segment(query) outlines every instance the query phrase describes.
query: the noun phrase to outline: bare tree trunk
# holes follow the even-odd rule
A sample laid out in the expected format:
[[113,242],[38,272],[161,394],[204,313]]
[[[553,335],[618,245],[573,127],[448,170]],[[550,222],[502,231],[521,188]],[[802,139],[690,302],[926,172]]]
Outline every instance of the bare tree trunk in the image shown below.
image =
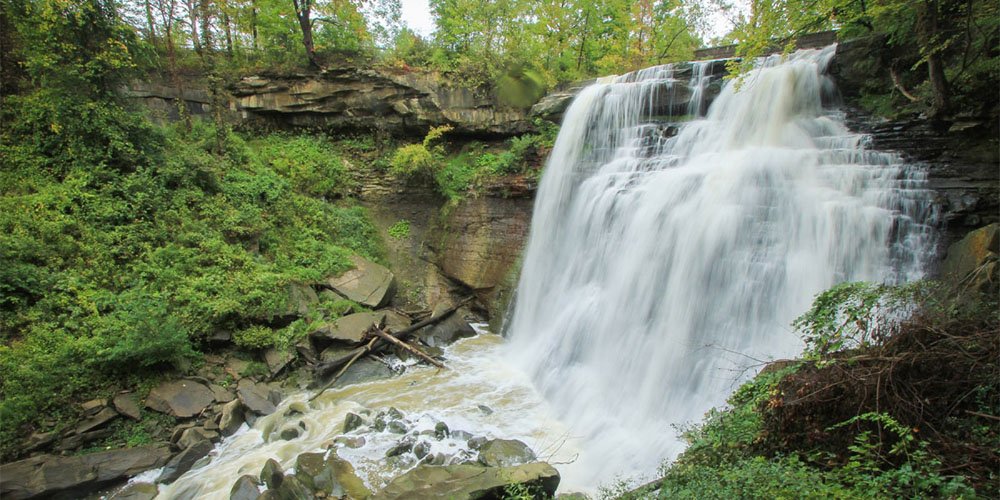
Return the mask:
[[223,23],[226,41],[226,52],[231,59],[233,55],[233,45],[232,32],[230,18],[227,12],[223,11],[222,16]]
[[320,68],[315,52],[312,29],[311,10],[312,0],[293,0],[297,18],[303,35],[303,43],[309,63],[310,67],[318,69]]
[[191,32],[192,44],[195,51],[200,55],[202,50],[198,28],[198,19],[197,8],[194,2],[198,0],[186,0],[186,6],[188,10],[188,15],[191,28]]
[[918,16],[920,43],[927,58],[928,77],[933,93],[932,115],[937,116],[946,113],[950,107],[950,91],[944,71],[944,64],[941,54],[936,45],[941,42],[935,39],[940,34],[938,0],[926,0],[921,6]]
[[251,24],[252,46],[254,50],[259,49],[258,40],[258,25],[257,20],[258,12],[256,0],[251,3]]
[[144,6],[148,28],[147,29],[147,38],[151,45],[156,46],[156,40],[155,25],[153,19],[152,8],[150,0],[144,0]]
[[205,54],[210,54],[213,50],[213,41],[211,25],[211,8],[210,4],[211,0],[199,0],[199,8],[201,27],[202,43],[203,49]]

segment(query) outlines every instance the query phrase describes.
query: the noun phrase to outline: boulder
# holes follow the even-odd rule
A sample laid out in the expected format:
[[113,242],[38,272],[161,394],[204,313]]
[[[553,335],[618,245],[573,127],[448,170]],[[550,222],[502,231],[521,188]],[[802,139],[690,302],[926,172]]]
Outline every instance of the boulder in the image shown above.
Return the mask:
[[384,306],[390,302],[395,291],[395,281],[394,276],[387,268],[358,256],[354,255],[351,260],[355,268],[335,277],[329,278],[325,283],[339,294],[366,307],[376,308]]
[[186,449],[191,447],[201,441],[213,441],[218,439],[219,433],[207,430],[201,427],[191,427],[183,431],[176,444],[181,449]]
[[505,489],[509,485],[519,484],[540,488],[544,493],[546,499],[553,496],[560,480],[558,472],[549,464],[540,462],[510,467],[485,467],[480,465],[468,464],[444,466],[420,465],[390,482],[385,488],[374,495],[372,500],[399,500],[421,498],[447,498],[451,500],[465,500],[503,498]]
[[270,348],[264,351],[264,358],[269,370],[272,375],[276,375],[280,372],[290,363],[295,359],[295,355],[287,351]]
[[102,398],[98,398],[84,402],[80,406],[83,412],[84,416],[88,416],[95,415],[106,407],[108,402],[107,400]]
[[486,442],[479,448],[478,462],[483,465],[491,467],[503,467],[516,465],[535,461],[536,457],[533,451],[524,443],[518,440],[493,439]]
[[[465,308],[460,308],[442,321],[436,324],[425,327],[420,330],[414,335],[430,347],[438,347],[447,345],[461,338],[465,338],[475,336],[476,332],[463,317],[470,312]],[[451,306],[446,303],[441,303],[436,306],[432,316],[440,314],[444,310]]]
[[118,413],[134,420],[141,420],[141,409],[134,396],[134,395],[126,393],[127,394],[119,394],[114,397],[113,404]]
[[[283,500],[311,500],[317,497],[310,488],[304,484],[294,475],[286,475],[277,490],[268,490],[259,498],[271,498]],[[267,495],[273,491],[273,496]]]
[[209,454],[213,448],[213,444],[209,441],[203,440],[195,443],[173,457],[163,468],[156,482],[168,484],[173,482],[193,467],[196,462]]
[[941,275],[951,282],[960,283],[976,290],[986,291],[998,284],[998,253],[1000,253],[1000,224],[994,223],[968,233],[964,238],[950,246],[941,267]]
[[314,364],[318,361],[319,355],[314,345],[309,337],[304,337],[295,344],[296,351],[301,358],[305,360],[305,363]]
[[105,428],[78,434],[73,433],[61,440],[55,448],[58,451],[67,451],[79,448],[88,443],[109,437],[112,433],[112,429]]
[[297,283],[291,283],[288,288],[288,294],[286,304],[284,311],[284,316],[296,316],[303,317],[308,316],[311,310],[320,301],[314,289],[308,285]]
[[112,500],[153,500],[159,493],[156,485],[151,483],[140,482],[127,485],[109,497]]
[[414,438],[408,436],[400,441],[395,445],[385,452],[385,457],[395,457],[403,454],[412,451],[415,444]]
[[238,383],[237,392],[238,398],[243,404],[245,408],[260,415],[268,415],[276,411],[276,403],[272,402],[272,397],[270,389],[266,384],[260,383],[255,383],[248,379],[243,379]]
[[331,496],[342,497],[346,495],[351,498],[368,498],[371,494],[360,478],[356,475],[353,467],[349,462],[330,452],[326,457],[321,453],[304,453],[297,456],[295,477],[303,484],[312,490],[318,492],[323,492]]
[[0,498],[7,500],[17,500],[41,496],[50,497],[60,493],[67,493],[78,497],[114,482],[120,481],[150,469],[161,467],[170,457],[169,448],[148,446],[125,449],[121,449],[76,456],[66,456],[42,455],[16,462],[0,465]]
[[273,459],[268,459],[262,469],[259,477],[261,482],[269,489],[277,489],[281,484],[284,478],[284,473],[279,463]]
[[248,475],[243,475],[236,481],[230,491],[229,500],[256,500],[261,496],[256,479],[252,476]]
[[364,424],[363,418],[359,415],[352,412],[348,412],[345,416],[345,419],[343,429],[343,433],[348,433],[356,429]]
[[209,384],[209,388],[212,392],[216,402],[221,403],[227,403],[233,401],[236,397],[232,391],[221,386],[216,384]]
[[146,400],[146,406],[155,411],[182,418],[187,418],[199,414],[214,401],[214,396],[211,390],[203,384],[195,381],[182,379],[162,383],[152,390]]
[[362,312],[344,316],[330,323],[311,333],[311,337],[329,341],[339,341],[354,344],[361,342],[366,331],[373,325],[380,323],[385,317],[384,312]]
[[107,407],[103,407],[97,414],[77,425],[73,432],[76,434],[83,434],[105,426],[110,422],[119,416],[118,412],[111,408]]
[[341,377],[333,387],[339,387],[376,380],[391,378],[395,374],[390,368],[380,361],[367,357],[357,360]]
[[245,417],[243,407],[243,403],[237,399],[223,405],[219,421],[219,427],[220,431],[223,436],[229,436],[235,433],[245,421]]

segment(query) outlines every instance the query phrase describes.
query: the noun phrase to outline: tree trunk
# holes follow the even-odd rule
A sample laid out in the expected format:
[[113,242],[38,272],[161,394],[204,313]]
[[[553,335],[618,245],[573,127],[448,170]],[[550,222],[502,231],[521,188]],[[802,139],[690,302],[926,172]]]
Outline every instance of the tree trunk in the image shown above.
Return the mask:
[[251,24],[252,46],[255,51],[259,48],[258,41],[258,27],[257,18],[258,12],[256,0],[251,3]]
[[198,28],[198,19],[197,8],[194,2],[198,0],[187,0],[186,5],[188,10],[188,14],[191,30],[192,45],[196,53],[201,54],[202,50]]
[[231,59],[233,55],[233,43],[231,25],[230,19],[228,13],[224,11],[222,17],[223,22],[226,41],[226,52]]
[[310,67],[320,69],[315,53],[312,29],[311,10],[311,4],[312,0],[293,0],[297,17],[303,36],[303,43],[309,63]]
[[944,65],[936,38],[940,34],[938,0],[928,0],[922,3],[918,16],[918,27],[921,49],[926,55],[929,81],[933,95],[932,116],[939,116],[946,113],[950,108],[949,96],[950,92],[944,71]]
[[146,17],[148,29],[147,30],[147,38],[151,45],[156,46],[156,37],[155,28],[150,0],[144,0],[144,6]]
[[202,43],[203,49],[205,54],[210,54],[213,50],[213,40],[211,26],[211,17],[210,0],[199,0],[199,10],[201,26]]

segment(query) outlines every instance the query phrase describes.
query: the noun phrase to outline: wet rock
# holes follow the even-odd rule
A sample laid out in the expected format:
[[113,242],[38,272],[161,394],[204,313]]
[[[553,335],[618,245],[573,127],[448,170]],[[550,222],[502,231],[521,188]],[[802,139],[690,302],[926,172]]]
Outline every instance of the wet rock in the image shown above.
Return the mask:
[[446,423],[442,422],[436,422],[434,429],[434,436],[439,440],[446,438],[450,435],[450,431]]
[[414,446],[414,439],[411,437],[406,437],[391,448],[386,452],[385,457],[395,457],[411,451]]
[[72,496],[80,496],[106,485],[164,465],[171,454],[166,447],[147,447],[113,450],[77,456],[66,456],[42,455],[16,462],[0,465],[0,498],[7,500],[18,500],[40,496],[49,497],[62,493],[67,493]]
[[300,430],[294,426],[282,428],[279,434],[280,439],[288,441],[298,438],[300,435]]
[[169,440],[171,444],[176,444],[180,439],[185,431],[195,426],[195,422],[187,422],[176,425],[172,430]]
[[402,421],[398,420],[392,420],[387,424],[387,428],[389,432],[396,434],[405,434],[408,430],[406,426]]
[[493,409],[488,406],[480,404],[478,404],[477,407],[484,415],[490,415],[494,413]]
[[363,447],[366,443],[365,437],[361,436],[339,436],[334,439],[334,444],[342,446],[349,448],[355,449]]
[[466,441],[471,439],[475,436],[467,431],[459,430],[451,431],[451,437],[457,440]]
[[493,439],[483,444],[479,449],[478,462],[485,466],[494,467],[503,467],[516,465],[535,461],[536,457],[533,451],[524,443],[518,440]]
[[216,432],[207,430],[200,427],[190,427],[192,428],[185,429],[176,443],[179,449],[186,449],[191,447],[201,441],[214,441],[219,438],[219,434]]
[[269,489],[277,489],[281,484],[284,478],[284,473],[279,463],[273,459],[268,459],[262,469],[259,477],[261,482]]
[[131,483],[109,497],[112,500],[153,500],[158,494],[158,489],[156,485],[149,483],[144,483]]
[[146,400],[146,406],[155,411],[182,418],[187,418],[199,414],[214,401],[214,396],[211,390],[203,384],[189,380],[175,380],[160,384],[152,390]]
[[476,450],[480,450],[487,441],[487,438],[479,436],[480,437],[476,437],[470,438],[467,442],[467,446],[471,449]]
[[351,259],[355,268],[335,277],[327,279],[326,284],[339,294],[366,307],[377,308],[387,305],[394,295],[395,289],[395,277],[387,268],[355,255]]
[[223,405],[219,420],[219,430],[223,436],[229,436],[235,433],[245,421],[243,403],[237,399]]
[[385,488],[374,495],[372,500],[400,500],[414,498],[446,498],[454,500],[466,500],[503,497],[504,490],[508,485],[519,484],[540,488],[546,497],[553,496],[558,486],[560,478],[558,472],[547,463],[533,463],[519,466],[505,467],[488,467],[468,464],[444,466],[420,465],[392,481]]
[[261,496],[256,479],[252,476],[248,475],[243,475],[236,481],[230,491],[229,500],[256,500]]
[[238,383],[237,392],[237,396],[245,408],[260,415],[268,415],[276,411],[275,403],[271,401],[271,393],[270,389],[266,384],[256,383],[247,379],[243,379]]
[[391,378],[397,374],[385,364],[375,359],[367,357],[355,362],[341,377],[333,387],[339,387],[366,382]]
[[136,400],[134,395],[126,393],[127,394],[119,394],[114,397],[113,402],[114,407],[120,414],[125,416],[134,420],[141,420],[141,409]]
[[[277,490],[268,490],[265,494],[274,491],[274,496],[267,496],[267,498],[271,498],[283,500],[311,500],[317,497],[310,488],[306,485],[295,475],[286,475]],[[263,494],[260,498],[266,498]]]
[[264,353],[265,361],[271,374],[276,375],[286,368],[295,358],[294,354],[289,352],[272,348],[268,348]]
[[363,481],[356,475],[353,467],[350,463],[331,452],[325,457],[320,453],[308,453],[300,454],[296,461],[296,477],[302,483],[314,491],[322,492],[335,497],[367,498],[372,494],[364,485]]
[[422,459],[427,456],[431,448],[429,443],[425,441],[421,441],[415,445],[412,450],[414,454],[418,459]]
[[166,464],[156,482],[168,484],[171,483],[192,468],[197,461],[206,456],[212,450],[213,446],[211,442],[206,440],[197,442],[176,455]]
[[389,407],[386,411],[386,416],[392,419],[403,419],[405,416],[401,411],[394,407]]
[[[471,337],[475,335],[475,331],[463,317],[470,312],[465,308],[461,308],[449,316],[439,323],[428,326],[415,333],[415,336],[430,347],[439,347],[448,345],[461,338]],[[432,315],[438,315],[451,306],[446,303],[442,303],[436,306]]]
[[345,416],[345,419],[343,429],[343,433],[349,433],[354,430],[360,427],[364,424],[364,420],[361,416],[352,412],[348,412]]

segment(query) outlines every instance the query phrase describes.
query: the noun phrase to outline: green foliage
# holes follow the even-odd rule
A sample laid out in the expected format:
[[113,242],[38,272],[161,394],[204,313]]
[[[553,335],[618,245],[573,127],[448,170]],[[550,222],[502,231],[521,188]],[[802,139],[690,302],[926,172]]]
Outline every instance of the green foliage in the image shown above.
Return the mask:
[[412,177],[431,174],[435,171],[438,164],[438,160],[424,144],[412,144],[403,146],[396,150],[390,162],[391,172],[397,175]]
[[331,144],[318,137],[305,135],[297,136],[273,135],[251,142],[251,147],[255,149],[258,158],[273,170],[287,179],[297,192],[311,196],[337,198],[346,196],[349,192],[352,183],[343,162]]
[[266,326],[260,325],[252,325],[248,327],[234,332],[232,337],[233,343],[240,347],[248,349],[261,349],[274,346],[277,341],[275,331]]
[[[69,416],[61,408],[68,399],[91,396],[95,389],[129,372],[154,371],[195,358],[199,340],[215,329],[267,323],[287,309],[288,284],[315,282],[351,267],[348,256],[353,252],[378,260],[383,250],[377,232],[363,208],[346,203],[334,205],[308,195],[334,195],[345,192],[346,171],[326,143],[314,139],[269,137],[249,141],[225,131],[222,151],[216,151],[218,133],[211,125],[198,123],[189,131],[179,128],[157,129],[111,103],[88,102],[64,93],[44,90],[5,99],[0,144],[0,254],[0,328],[3,344],[0,348],[0,453],[11,457],[16,437],[33,429],[40,415]],[[267,338],[247,335],[245,344],[286,346],[307,327],[298,321]]]
[[392,225],[388,230],[389,236],[395,239],[400,239],[400,240],[408,238],[410,234],[410,221],[405,219],[401,219]]
[[920,283],[897,286],[865,282],[849,282],[839,284],[817,295],[809,311],[796,319],[791,326],[804,335],[807,346],[805,356],[813,359],[848,348],[866,347],[884,342],[898,330],[902,314],[920,298],[926,296],[930,288],[926,283]]

